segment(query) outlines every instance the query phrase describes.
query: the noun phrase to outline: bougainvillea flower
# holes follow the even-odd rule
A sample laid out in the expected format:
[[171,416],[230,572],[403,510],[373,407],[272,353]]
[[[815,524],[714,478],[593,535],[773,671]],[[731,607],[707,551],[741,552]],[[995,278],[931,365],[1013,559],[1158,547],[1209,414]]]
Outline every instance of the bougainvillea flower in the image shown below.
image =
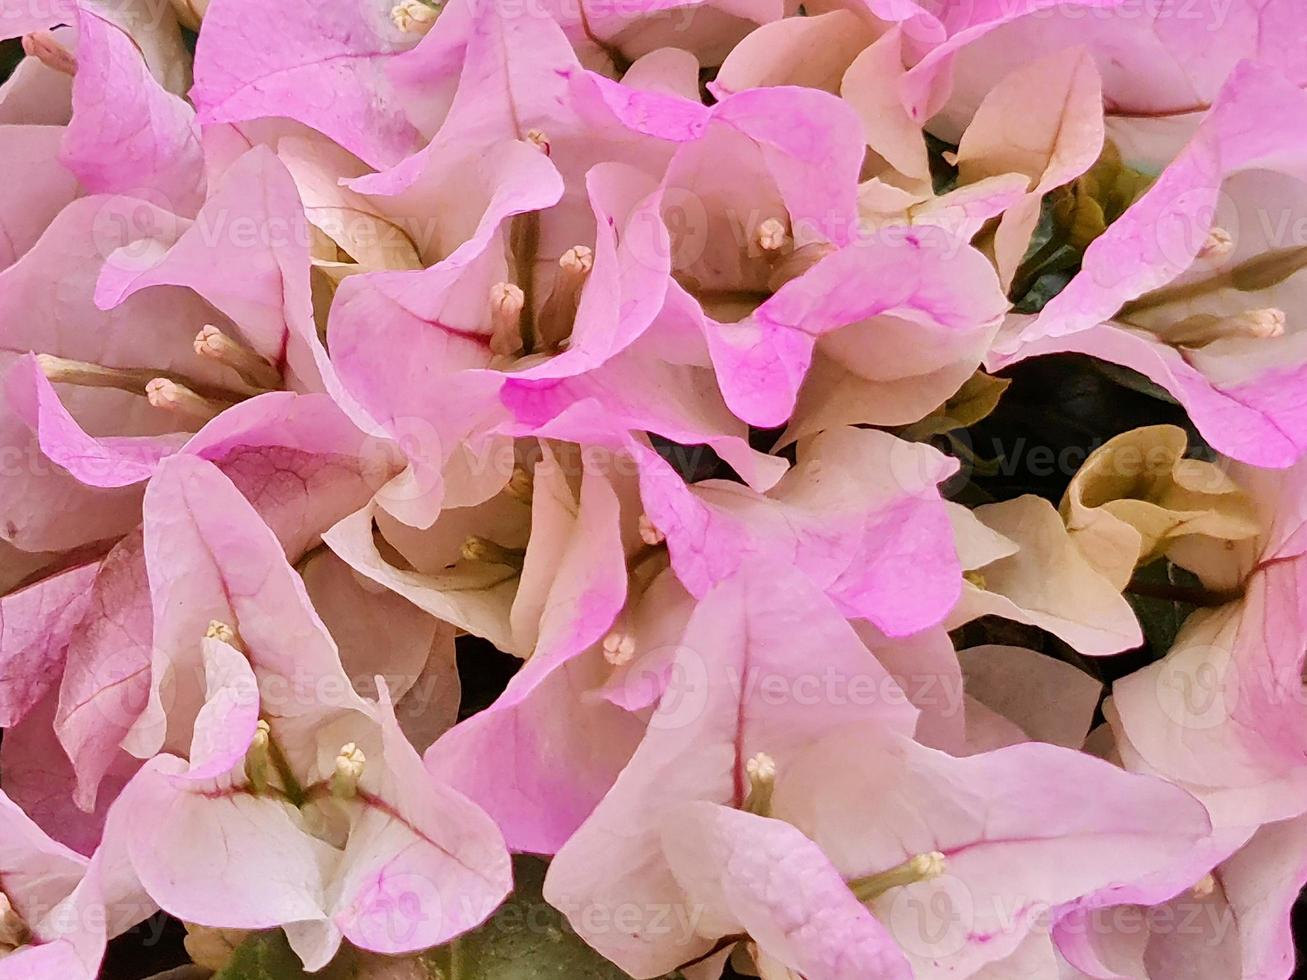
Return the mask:
[[781,980],[1282,978],[1291,971],[1290,909],[1307,876],[1307,723],[1302,714],[1307,601],[1307,429],[1300,305],[1307,104],[1290,0],[1134,11],[1122,0],[585,0],[328,0],[49,0],[0,3],[0,337],[0,980],[92,980],[156,924],[183,923],[192,964],[157,979],[237,972],[270,954],[375,980],[490,968],[506,953],[546,973]]
[[965,572],[961,599],[948,618],[950,629],[983,615],[996,615],[1049,630],[1086,655],[1105,655],[1135,648],[1144,640],[1133,611],[1121,593],[1120,586],[1107,579],[1085,558],[1067,531],[1055,508],[1043,499],[1029,495],[969,510],[954,504],[948,509],[955,522],[959,556]]
[[[920,746],[905,737],[916,714],[888,675],[854,698],[850,679],[876,677],[875,661],[839,639],[838,620],[819,617],[822,601],[792,577],[782,584],[737,579],[724,584],[701,604],[687,627],[681,662],[692,682],[668,690],[640,748],[603,803],[554,859],[545,894],[599,950],[637,976],[650,976],[710,951],[719,939],[747,929],[763,953],[801,971],[817,964],[859,975],[911,960],[919,974],[977,966],[1011,952],[1043,909],[1170,862],[1209,829],[1203,808],[1182,791],[1053,746],[1023,745],[963,761]],[[764,815],[787,821],[808,836],[826,855],[810,873],[812,905],[804,902],[804,889],[771,890],[744,856],[767,854],[772,824]],[[908,869],[915,856],[941,851],[947,874],[888,875],[888,883],[909,888],[870,903],[880,922],[860,914],[847,899],[882,869]],[[801,659],[771,653],[767,617],[795,615],[800,607],[807,625],[798,638],[823,634],[820,647]],[[915,896],[949,933],[948,916],[958,895],[976,898],[952,926],[948,953],[927,949],[906,911]],[[587,907],[615,908],[623,902],[640,909],[672,909],[662,929],[645,922],[598,929],[585,919]],[[1089,861],[1047,863],[1051,853],[1079,854],[1102,833],[1113,843]],[[1029,791],[1017,795],[1008,783],[1039,771],[1042,803],[1031,810]],[[1076,831],[1049,832],[1067,796],[1076,798]],[[1177,823],[1159,829],[1150,815],[1158,805],[1172,806]],[[795,860],[805,867],[821,854],[789,840]],[[839,690],[803,682],[821,676],[840,678]],[[713,815],[728,807],[749,809],[753,818]],[[710,827],[720,819],[734,830],[723,840]],[[839,780],[825,778],[832,758],[841,760]],[[811,697],[820,712],[798,710]],[[902,952],[884,941],[887,926]]]
[[1263,826],[1252,839],[1197,884],[1158,906],[1117,906],[1077,913],[1060,920],[1053,933],[1061,953],[1082,975],[1098,980],[1161,980],[1166,977],[1183,976],[1211,980],[1220,978],[1289,976],[1293,970],[1294,946],[1290,923],[1291,910],[1307,877],[1307,822],[1301,817]]
[[[189,759],[156,755],[126,791],[156,816],[139,822],[128,847],[143,885],[161,905],[189,921],[250,929],[285,923],[292,942],[312,969],[328,962],[344,936],[362,947],[390,953],[436,945],[482,920],[510,887],[507,855],[497,829],[478,808],[427,775],[395,719],[383,680],[379,705],[358,696],[342,667],[337,647],[310,604],[304,584],[286,560],[279,540],[217,468],[191,456],[169,459],[153,482],[147,506],[172,538],[166,554],[147,552],[156,607],[154,691],[166,690],[166,699],[153,698],[142,720],[167,722],[136,728],[137,742],[154,731]],[[224,847],[228,864],[199,878],[181,871],[209,854],[202,842],[238,839],[253,847]],[[276,866],[277,888],[255,901],[243,884],[254,871],[266,876]]]
[[[226,170],[193,223],[172,218],[159,227],[154,236],[106,254],[105,265],[95,289],[95,303],[103,310],[113,310],[142,291],[168,286],[186,287],[204,298],[237,325],[233,339],[273,367],[268,379],[284,373],[284,380],[273,386],[299,390],[322,390],[322,355],[313,319],[309,272],[309,229],[293,179],[271,151],[258,146]],[[223,255],[220,276],[214,253]]]
[[[186,453],[212,461],[239,487],[278,536],[287,555],[295,561],[318,543],[320,533],[371,498],[399,467],[389,443],[373,444],[359,433],[325,396],[273,393],[230,409],[192,439]],[[134,531],[112,546],[100,564],[90,591],[89,607],[71,634],[55,727],[77,773],[77,803],[88,811],[94,806],[99,779],[122,758],[120,746],[142,713],[151,684],[154,619],[143,534]]]
[[751,424],[765,426],[780,425],[790,416],[818,336],[859,323],[858,334],[875,335],[878,316],[967,334],[992,325],[1007,308],[993,271],[980,254],[937,227],[872,231],[870,241],[857,241],[821,260],[803,275],[788,282],[742,320],[709,328],[709,344],[723,394],[733,411]]
[[[195,335],[215,318],[213,309],[193,294],[165,290],[142,296],[111,311],[98,311],[91,299],[105,254],[143,238],[137,222],[171,219],[171,215],[138,198],[82,198],[65,207],[34,247],[0,275],[0,344],[6,355],[6,403],[0,422],[10,434],[6,444],[23,447],[37,463],[47,455],[40,443],[41,409],[61,405],[74,420],[95,419],[94,431],[155,442],[157,434],[196,427],[207,419],[166,407],[173,402],[147,398],[146,385],[150,379],[184,377],[201,390],[229,383],[227,369],[195,352]],[[140,490],[90,490],[63,467],[46,464],[7,471],[3,486],[7,515],[4,537],[27,551],[62,550],[121,534],[129,526],[128,511],[139,504]],[[106,488],[122,487],[142,478],[121,479],[110,469],[98,483]],[[29,352],[49,356],[38,365],[12,358]],[[52,405],[47,377],[62,389]],[[51,325],[79,323],[82,329],[51,329]],[[58,275],[62,288],[49,290],[50,275]]]
[[1166,165],[1190,136],[1239,61],[1246,58],[1277,68],[1297,83],[1304,79],[1301,63],[1283,41],[1296,13],[1290,2],[1254,3],[1238,1],[1227,4],[1198,6],[1182,12],[1177,4],[1159,4],[1138,10],[1075,6],[1040,16],[1020,18],[963,47],[953,62],[949,103],[932,122],[931,129],[946,139],[956,136],[1000,78],[1043,55],[1068,56],[1068,49],[1083,47],[1093,58],[1103,76],[1107,131],[1129,162],[1156,172]]
[[1253,540],[1262,529],[1254,504],[1219,464],[1185,457],[1188,436],[1176,426],[1149,426],[1118,435],[1090,454],[1069,485],[1060,509],[1078,551],[1118,588],[1125,589],[1136,567],[1145,565],[1170,551],[1186,549],[1186,539],[1203,538],[1232,542]]
[[[583,467],[579,494],[574,497],[564,468],[548,455],[537,464],[532,495],[531,537],[522,559],[521,578],[509,617],[527,660],[494,704],[441,738],[424,757],[434,774],[466,793],[496,818],[512,848],[548,854],[562,844],[603,794],[629,756],[641,731],[638,720],[604,700],[581,693],[604,678],[604,644],[620,649],[623,637],[607,638],[627,602],[636,605],[642,596],[626,592],[644,588],[648,574],[640,575],[640,565],[658,561],[660,556],[639,538],[630,488],[619,498],[618,481],[590,464]],[[500,752],[512,742],[510,779],[488,773],[483,763],[488,752]],[[571,663],[591,647],[581,662]]]
[[627,348],[595,368],[564,378],[537,377],[533,371],[509,373],[499,393],[500,401],[513,414],[515,432],[545,434],[590,445],[620,444],[623,433],[651,434],[676,444],[687,456],[702,455],[702,446],[710,447],[750,488],[768,491],[788,468],[784,459],[755,450],[748,441],[748,426],[729,411],[718,388],[700,328],[701,315],[694,299],[673,283],[668,289],[663,307],[643,334]]
[[[1026,743],[959,759],[892,735],[879,736],[862,724],[831,733],[777,770],[772,810],[814,840],[848,879],[856,882],[885,869],[897,869],[920,854],[942,854],[943,874],[882,894],[870,906],[887,925],[919,976],[965,975],[1012,952],[1050,909],[1113,884],[1141,878],[1180,859],[1210,828],[1202,807],[1186,793],[1160,780],[1139,777],[1061,746]],[[1173,819],[1163,828],[1154,817],[1162,806]],[[823,767],[838,764],[840,779],[825,778]],[[1012,783],[1033,778],[1039,782],[1018,791]]]
[[[830,604],[799,576],[733,577],[715,588],[699,605],[687,624],[676,659],[679,681],[664,694],[644,740],[608,795],[556,856],[546,880],[545,895],[599,951],[635,976],[655,976],[711,951],[720,935],[710,934],[722,910],[701,923],[688,918],[695,908],[662,851],[663,824],[677,819],[695,800],[742,806],[749,789],[748,760],[763,751],[782,764],[810,738],[854,718],[880,717],[904,733],[911,733],[917,712]],[[857,914],[837,892],[830,898],[849,931],[851,961],[857,965],[877,964],[880,927],[869,915]],[[830,706],[820,701],[826,668],[845,686],[860,680],[869,697],[844,697]],[[637,910],[637,921],[619,929],[585,916],[586,908]],[[814,883],[822,879],[820,854],[798,858],[813,867]],[[819,929],[797,941],[825,944]],[[824,884],[813,895],[824,905],[831,888]],[[821,710],[805,710],[810,698]]]
[[[1126,765],[1161,774],[1192,789],[1209,806],[1219,827],[1254,827],[1267,821],[1293,817],[1307,810],[1307,775],[1301,761],[1306,732],[1301,711],[1304,605],[1304,468],[1302,464],[1276,474],[1241,469],[1242,482],[1255,497],[1268,529],[1251,547],[1211,545],[1226,555],[1217,580],[1203,579],[1213,591],[1205,607],[1189,615],[1166,657],[1118,681],[1113,688],[1114,727]],[[1195,563],[1196,572],[1203,577],[1211,564]]]
[[0,793],[0,820],[4,828],[4,844],[0,856],[0,874],[5,882],[0,895],[0,978],[7,980],[90,980],[98,975],[106,942],[153,913],[158,908],[141,892],[117,838],[125,822],[125,810],[115,818],[114,834],[89,860],[51,840],[6,796]]
[[800,445],[798,463],[765,495],[723,480],[704,481],[686,489],[680,479],[665,469],[649,467],[642,472],[642,497],[649,521],[667,541],[673,566],[686,588],[699,598],[752,562],[763,560],[797,568],[851,617],[866,618],[890,636],[907,635],[937,624],[956,602],[961,578],[946,506],[939,495],[939,485],[953,473],[953,464],[930,446],[905,442],[883,432],[844,427],[827,431]]
[[[1075,350],[1140,371],[1179,399],[1211,445],[1231,457],[1262,466],[1288,466],[1307,446],[1296,396],[1302,371],[1301,334],[1284,307],[1290,308],[1300,280],[1301,249],[1284,240],[1302,202],[1303,167],[1298,136],[1307,124],[1307,99],[1300,90],[1270,70],[1247,63],[1235,71],[1193,140],[1148,192],[1086,250],[1080,273],[1031,320],[1017,317],[996,344],[995,366],[1040,354]],[[1277,121],[1250,133],[1250,119]]]

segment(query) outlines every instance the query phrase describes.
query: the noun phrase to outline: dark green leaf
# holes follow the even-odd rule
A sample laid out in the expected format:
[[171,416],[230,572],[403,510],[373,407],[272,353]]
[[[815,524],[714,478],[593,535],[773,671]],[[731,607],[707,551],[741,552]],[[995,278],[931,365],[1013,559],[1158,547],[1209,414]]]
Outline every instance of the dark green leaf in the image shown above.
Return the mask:
[[427,953],[424,958],[434,975],[443,980],[629,980],[628,975],[590,949],[571,929],[566,920],[543,900],[541,892],[547,864],[538,858],[522,856],[514,862],[516,888],[513,895],[486,924],[450,945]]

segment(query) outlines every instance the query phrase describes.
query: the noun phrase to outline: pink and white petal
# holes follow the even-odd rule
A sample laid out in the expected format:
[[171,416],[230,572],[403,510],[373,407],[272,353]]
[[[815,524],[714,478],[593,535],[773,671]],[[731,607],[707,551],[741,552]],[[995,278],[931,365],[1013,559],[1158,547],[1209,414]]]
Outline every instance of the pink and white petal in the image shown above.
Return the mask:
[[99,562],[90,562],[59,572],[0,597],[0,725],[7,729],[19,723],[59,680],[69,645],[89,606],[91,586],[98,574]]
[[441,945],[488,918],[512,888],[511,864],[500,831],[483,810],[425,770],[421,760],[398,726],[383,682],[376,712],[381,726],[382,748],[381,773],[375,783],[366,777],[363,812],[353,824],[332,891],[332,920],[354,945],[381,953],[400,953]]
[[184,100],[163,88],[151,75],[137,46],[128,35],[87,8],[78,14],[77,70],[73,87],[73,115],[63,137],[60,160],[89,193],[133,193],[178,214],[193,215],[204,201],[204,162],[194,112]]
[[[131,863],[145,888],[164,910],[191,923],[229,928],[260,929],[325,917],[327,876],[338,860],[338,851],[301,830],[288,803],[258,797],[237,788],[208,792],[205,782],[189,786],[184,777],[186,762],[165,754],[149,761],[126,791],[132,819],[126,822],[125,840]],[[251,874],[258,874],[258,891],[250,889]]]
[[95,289],[95,305],[104,310],[121,308],[124,301],[150,287],[183,286],[197,293],[237,324],[241,339],[265,359],[288,373],[289,386],[301,390],[318,390],[323,386],[321,364],[325,360],[313,321],[309,274],[309,229],[293,178],[269,148],[257,146],[226,171],[192,224],[169,237],[160,238],[151,249],[120,250],[110,255]]
[[[432,775],[469,796],[497,821],[511,850],[552,855],[567,842],[603,798],[630,759],[645,729],[638,717],[594,695],[609,670],[597,647],[563,663],[522,695],[510,689],[496,703],[455,726],[426,751],[424,761]],[[484,764],[488,754],[500,760],[492,770]]]
[[33,246],[58,212],[79,194],[78,180],[58,164],[57,158],[62,132],[58,127],[47,125],[7,125],[4,129],[6,151],[0,183],[0,270],[9,267]]
[[[916,726],[917,711],[831,604],[799,575],[766,569],[746,572],[717,586],[702,600],[685,627],[667,687],[640,746],[607,795],[555,857],[545,883],[545,899],[565,914],[588,943],[630,973],[653,976],[711,951],[713,942],[687,932],[670,935],[641,921],[619,930],[586,918],[586,908],[676,909],[686,897],[661,852],[661,820],[686,803],[700,800],[738,806],[747,793],[746,761],[760,751],[774,757],[781,772],[803,745],[843,722],[874,718],[905,735]],[[834,676],[878,693],[872,698],[849,697],[843,690],[823,700],[820,677]]]
[[[1163,781],[1124,772],[1109,764],[1061,747],[1032,742],[958,759],[900,738],[883,736],[866,725],[849,727],[815,743],[778,773],[773,809],[815,841],[845,875],[855,876],[887,870],[918,854],[940,851],[947,861],[944,875],[889,892],[872,907],[887,922],[920,976],[963,975],[1014,952],[1045,908],[1163,869],[1183,857],[1211,831],[1204,807],[1182,790]],[[1155,821],[1160,807],[1171,815],[1163,826]],[[834,768],[840,779],[825,778]]]
[[360,2],[341,4],[326,12],[308,0],[293,0],[270,7],[255,0],[217,0],[205,14],[203,38],[196,50],[194,99],[202,125],[287,116],[320,131],[376,168],[392,164],[415,149],[419,138],[387,76],[386,67],[394,55],[410,46],[412,39],[391,22],[387,6]]
[[153,616],[141,534],[136,531],[112,549],[102,563],[90,591],[89,606],[69,646],[65,669],[61,682],[55,728],[60,743],[71,761],[76,778],[75,803],[87,812],[95,809],[99,783],[122,758],[121,744],[146,704],[150,685]]
[[187,745],[196,715],[205,701],[196,647],[214,620],[232,627],[241,638],[262,686],[273,679],[279,703],[267,710],[280,717],[302,717],[322,710],[326,682],[338,682],[330,708],[362,705],[345,678],[336,646],[310,602],[302,579],[287,561],[279,540],[239,491],[213,464],[183,453],[166,461],[152,480],[144,504],[145,551],[154,613],[154,642],[149,703],[135,727],[130,744],[135,754],[157,751],[160,745]]
[[818,263],[804,275],[786,284],[744,321],[720,325],[708,332],[709,345],[725,399],[736,414],[753,425],[776,426],[789,418],[817,338],[836,329],[883,314],[925,319],[951,331],[974,330],[996,323],[1008,306],[992,268],[979,252],[959,243],[943,229],[924,226],[910,229],[888,229],[871,240],[856,242]]
[[686,895],[681,909],[688,913],[706,909],[711,923],[710,939],[742,933],[749,935],[762,951],[801,975],[842,980],[861,980],[868,977],[905,980],[913,973],[891,934],[854,895],[817,846],[788,824],[704,801],[679,807],[661,821],[662,850]]
[[959,655],[967,693],[985,706],[1018,725],[1029,739],[1079,749],[1083,746],[1093,720],[1102,691],[1102,684],[1074,666],[1031,650],[1008,646],[987,645],[965,649]]

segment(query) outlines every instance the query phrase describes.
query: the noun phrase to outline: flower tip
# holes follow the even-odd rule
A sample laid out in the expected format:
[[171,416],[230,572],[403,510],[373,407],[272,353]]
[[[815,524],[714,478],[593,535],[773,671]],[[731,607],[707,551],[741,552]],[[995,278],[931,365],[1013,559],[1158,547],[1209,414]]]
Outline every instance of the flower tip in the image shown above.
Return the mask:
[[1196,256],[1201,259],[1213,258],[1218,259],[1226,257],[1233,252],[1235,246],[1233,238],[1227,230],[1218,226],[1213,226],[1209,231],[1205,240]]
[[766,753],[758,753],[746,761],[746,772],[751,782],[757,783],[766,782],[774,782],[777,770],[775,759]]
[[489,300],[491,329],[490,348],[493,354],[510,355],[522,351],[521,316],[525,306],[525,293],[519,286],[506,282],[498,282],[491,287]]
[[1213,894],[1216,888],[1216,881],[1213,875],[1209,873],[1196,883],[1191,890],[1193,896],[1197,898],[1205,898]]
[[788,240],[788,235],[784,223],[775,218],[768,218],[760,223],[756,231],[756,241],[760,249],[766,252],[778,252],[785,246]]
[[772,816],[772,798],[777,772],[777,768],[774,758],[767,754],[759,752],[745,762],[745,771],[749,784],[749,792],[742,805],[746,811],[759,816],[768,817]]
[[909,862],[909,870],[915,875],[918,882],[930,881],[941,876],[947,870],[947,858],[942,852],[932,851],[914,856]]
[[77,66],[75,56],[56,39],[51,31],[40,31],[24,35],[21,42],[25,54],[38,60],[47,67],[55,71],[71,76],[75,75]]
[[410,34],[425,35],[433,26],[441,11],[442,3],[429,3],[422,0],[402,0],[391,9],[390,16],[393,24],[400,30]]
[[335,767],[330,782],[330,790],[333,796],[342,799],[351,798],[357,794],[358,786],[366,765],[366,756],[356,744],[351,742],[343,745],[335,760]]
[[593,266],[594,258],[592,249],[585,245],[574,245],[562,254],[559,260],[559,266],[563,272],[575,276],[583,276],[589,273]]
[[1246,315],[1249,321],[1250,332],[1255,338],[1268,339],[1283,336],[1287,323],[1287,317],[1284,310],[1272,307],[1249,311]]
[[525,135],[525,141],[532,145],[546,156],[549,156],[551,151],[551,144],[546,134],[542,130],[535,128],[531,128]]
[[615,630],[606,635],[602,645],[605,660],[614,666],[622,666],[628,663],[633,659],[636,652],[636,644],[634,639],[629,633],[619,630]]
[[212,620],[205,633],[206,638],[218,640],[233,647],[237,645],[237,634],[233,627],[220,621]]
[[666,538],[665,534],[656,527],[647,515],[641,514],[638,520],[638,532],[642,541],[649,546],[658,546],[665,542]]

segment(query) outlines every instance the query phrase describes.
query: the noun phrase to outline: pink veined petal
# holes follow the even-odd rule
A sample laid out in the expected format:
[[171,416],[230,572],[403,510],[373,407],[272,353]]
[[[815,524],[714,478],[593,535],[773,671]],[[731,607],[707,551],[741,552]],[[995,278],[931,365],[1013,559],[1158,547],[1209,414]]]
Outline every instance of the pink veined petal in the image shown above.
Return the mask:
[[150,684],[149,673],[153,620],[141,538],[137,531],[116,546],[104,559],[91,587],[87,610],[69,646],[66,666],[61,682],[55,726],[59,741],[71,761],[76,778],[75,801],[84,811],[94,810],[99,784],[121,754],[120,745],[146,703]]
[[60,742],[54,726],[58,704],[58,689],[53,689],[24,718],[17,726],[6,728],[3,742],[0,746],[0,769],[4,771],[6,792],[51,838],[81,854],[91,855],[102,840],[109,809],[141,763],[120,752],[106,774],[94,808],[88,812],[76,805],[77,775]]
[[813,842],[789,824],[707,802],[697,802],[672,813],[662,825],[662,849],[679,883],[686,889],[684,911],[709,909],[715,932],[748,934],[761,950],[802,975],[844,980],[878,977],[887,980],[907,980],[913,973],[892,935],[853,894],[846,883]]
[[925,318],[953,330],[975,329],[996,322],[1008,306],[991,266],[976,250],[956,242],[948,231],[924,226],[853,243],[818,263],[808,272],[783,286],[750,316],[736,324],[720,324],[710,328],[707,338],[724,396],[734,412],[752,425],[773,426],[783,423],[791,414],[817,338],[838,328],[884,314]]
[[58,127],[50,125],[6,125],[3,129],[6,149],[0,183],[0,270],[12,265],[35,243],[58,212],[79,194],[78,179],[58,165],[57,155],[62,133]]
[[[629,972],[652,977],[711,950],[713,941],[690,930],[660,931],[641,921],[622,932],[586,919],[585,908],[615,908],[624,904],[648,911],[682,906],[686,895],[661,854],[661,821],[686,803],[698,800],[739,806],[748,791],[746,761],[760,751],[772,756],[781,772],[806,743],[845,721],[875,718],[906,736],[915,726],[918,713],[830,603],[798,574],[768,568],[747,570],[715,587],[698,605],[678,642],[672,673],[644,740],[605,798],[557,854],[546,879],[545,898],[568,917],[586,941]],[[808,693],[821,676],[834,676],[876,693],[870,697],[841,697],[814,713]]]
[[0,597],[0,724],[7,729],[17,724],[59,679],[73,632],[79,625],[90,601],[90,587],[98,572],[99,562],[92,562],[63,571]]
[[322,132],[375,167],[393,164],[416,147],[418,135],[388,80],[385,65],[413,39],[391,24],[388,6],[353,0],[325,9],[307,0],[296,0],[271,6],[252,0],[218,0],[206,13],[202,38],[196,51],[194,99],[202,125],[286,115]]
[[[455,727],[425,754],[427,768],[483,806],[498,821],[512,849],[551,854],[568,838],[602,796],[634,748],[641,730],[639,720],[590,693],[604,674],[596,645],[602,640],[626,601],[627,572],[620,531],[618,499],[607,476],[588,465],[584,473],[577,516],[546,512],[557,508],[538,475],[533,504],[533,535],[513,612],[516,619],[529,576],[543,571],[549,589],[529,611],[539,624],[532,654],[493,705]],[[543,556],[548,568],[534,568],[535,544],[550,517],[567,536],[562,553]],[[483,765],[487,752],[500,752],[512,744],[501,770],[492,773]]]
[[193,215],[203,201],[203,156],[193,110],[181,98],[168,92],[151,76],[138,48],[125,33],[87,8],[78,15],[77,69],[73,87],[73,115],[63,140],[59,161],[73,173],[88,193],[130,193],[143,196],[171,212]]
[[[1127,773],[1103,761],[1061,747],[1031,742],[959,759],[896,736],[878,735],[870,725],[860,725],[833,732],[778,769],[773,810],[814,840],[846,876],[858,876],[887,870],[918,854],[940,851],[947,861],[942,876],[885,893],[872,909],[888,925],[920,976],[965,975],[1014,951],[1047,908],[1133,881],[1177,862],[1209,835],[1211,826],[1203,806],[1182,790],[1162,780]],[[1161,806],[1172,816],[1163,826],[1154,819]]]
[[316,709],[322,698],[317,686],[323,676],[340,676],[346,689],[336,692],[341,707],[359,702],[343,675],[336,647],[309,601],[303,581],[288,563],[279,540],[233,483],[214,465],[191,455],[176,455],[164,463],[149,486],[144,507],[145,549],[154,619],[150,699],[130,742],[137,754],[188,738],[191,724],[204,702],[196,646],[214,620],[234,628],[247,649],[257,654],[256,672],[269,671],[290,680],[279,709],[287,715],[302,715]]
[[500,831],[485,812],[445,783],[430,775],[397,724],[388,693],[380,682],[381,700],[375,712],[381,725],[383,775],[366,799],[362,816],[354,823],[341,864],[339,887],[333,906],[332,919],[354,945],[384,953],[406,952],[442,944],[482,922],[493,913],[512,887],[511,863]]
[[172,234],[158,238],[149,249],[139,246],[109,254],[95,289],[95,304],[104,311],[122,307],[125,301],[151,287],[185,286],[206,299],[237,324],[241,339],[261,355],[289,373],[290,387],[317,391],[322,385],[323,356],[313,322],[309,275],[309,232],[292,176],[269,149],[257,146],[226,171],[192,224],[173,222]]

